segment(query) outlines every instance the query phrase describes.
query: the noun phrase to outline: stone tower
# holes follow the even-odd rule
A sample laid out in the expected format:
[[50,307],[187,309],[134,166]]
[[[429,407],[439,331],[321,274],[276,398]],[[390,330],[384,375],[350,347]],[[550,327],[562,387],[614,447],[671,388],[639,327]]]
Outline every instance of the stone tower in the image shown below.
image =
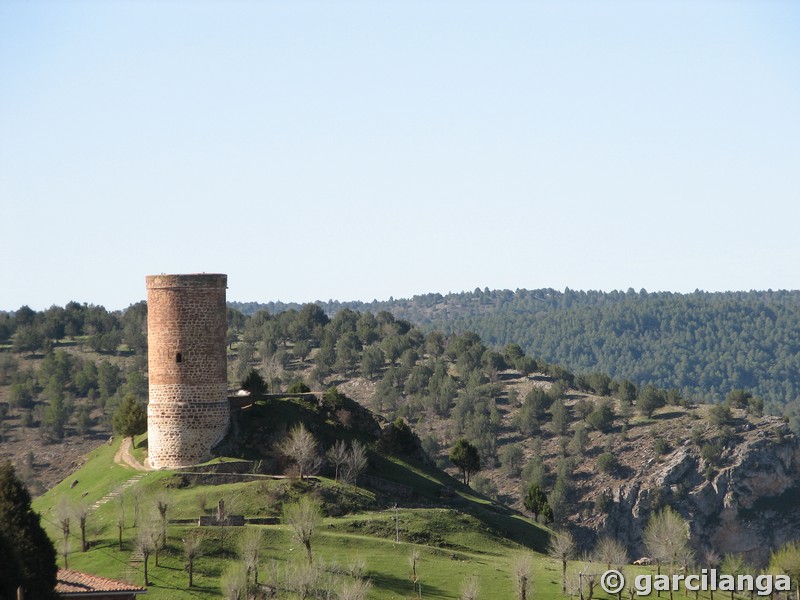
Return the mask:
[[230,411],[227,395],[226,314],[226,298],[227,276],[222,274],[193,274],[189,275],[151,275],[146,277],[148,308],[148,361],[149,379],[148,430],[149,463],[155,469],[180,467],[199,463],[210,458],[210,449],[223,438],[229,425]]

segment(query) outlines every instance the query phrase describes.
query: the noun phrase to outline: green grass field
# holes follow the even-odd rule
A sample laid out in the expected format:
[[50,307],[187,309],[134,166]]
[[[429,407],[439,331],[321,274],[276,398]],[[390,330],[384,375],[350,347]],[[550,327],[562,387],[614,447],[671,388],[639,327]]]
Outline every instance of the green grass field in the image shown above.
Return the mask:
[[[370,600],[414,599],[410,555],[418,553],[417,570],[422,599],[459,599],[464,581],[474,578],[479,582],[481,600],[505,600],[515,598],[515,570],[520,561],[530,560],[534,594],[528,598],[559,600],[566,597],[561,593],[561,565],[543,554],[548,535],[545,529],[457,485],[455,502],[449,507],[416,506],[395,508],[377,504],[376,492],[319,478],[306,481],[260,477],[234,483],[204,485],[188,482],[183,473],[164,471],[143,473],[113,463],[119,440],[92,452],[80,470],[33,502],[59,553],[59,564],[63,566],[61,530],[58,521],[58,507],[63,501],[101,504],[90,513],[87,524],[88,552],[81,552],[79,529],[73,520],[68,558],[70,568],[143,585],[143,565],[133,549],[140,526],[159,523],[154,498],[163,497],[168,503],[168,539],[157,564],[153,555],[149,560],[148,599],[222,598],[226,572],[241,563],[240,541],[254,531],[261,532],[259,582],[280,590],[278,598],[292,599],[302,597],[286,590],[288,580],[297,581],[306,564],[305,549],[292,539],[288,526],[281,524],[198,528],[194,521],[201,513],[210,514],[222,498],[231,513],[254,517],[279,517],[281,504],[309,494],[327,508],[346,507],[348,512],[342,516],[325,518],[312,543],[317,590],[336,590],[356,571],[371,583]],[[434,492],[448,476],[392,457],[377,465],[386,478]],[[189,588],[182,539],[195,532],[203,533],[203,555],[195,561],[193,588]],[[569,564],[569,581],[575,582],[579,571],[601,573],[605,567],[581,561]],[[118,544],[118,523],[121,505],[125,512],[122,548]],[[625,568],[626,576],[654,572],[654,568]],[[138,527],[133,527],[135,495],[139,496]],[[613,600],[597,586],[594,590],[594,599]],[[567,597],[578,598],[575,584],[570,582]],[[695,600],[712,600],[705,593]],[[674,598],[687,598],[682,592]]]
[[[458,599],[465,580],[478,580],[481,600],[505,600],[515,597],[517,564],[526,560],[532,564],[533,598],[561,600],[561,565],[544,555],[550,532],[521,515],[486,498],[436,468],[392,455],[381,455],[371,449],[369,474],[374,489],[343,484],[320,476],[304,481],[259,475],[217,477],[182,471],[141,472],[114,462],[120,439],[92,451],[78,470],[33,502],[64,566],[63,537],[58,517],[64,504],[92,506],[87,522],[88,552],[81,552],[79,524],[72,520],[67,556],[69,567],[142,585],[145,577],[141,555],[134,549],[141,529],[162,527],[155,501],[167,502],[167,543],[157,559],[149,557],[148,599],[221,598],[229,570],[243,564],[239,543],[254,532],[260,532],[259,582],[279,591],[278,598],[302,597],[287,590],[305,577],[314,589],[335,590],[357,572],[373,585],[368,597],[377,600],[415,598],[410,556],[417,554],[418,594],[429,599]],[[309,578],[305,548],[293,540],[289,529],[280,518],[283,505],[307,495],[317,500],[327,516],[313,539],[314,577]],[[318,409],[292,399],[272,400],[252,414],[248,426],[256,425],[258,410],[270,412],[270,424],[302,418],[319,419],[322,436],[336,437],[335,423],[321,420]],[[230,513],[252,518],[272,518],[271,524],[249,524],[243,527],[196,527],[199,515],[212,515],[221,499]],[[193,587],[189,588],[182,540],[191,535],[202,534],[202,554],[195,562]],[[138,438],[131,454],[141,463],[146,456],[146,435]],[[598,566],[576,561],[570,567],[572,581],[579,570],[603,571]],[[205,466],[242,460],[222,457]],[[122,513],[124,525],[120,548],[118,523]],[[396,492],[407,497],[395,510]],[[609,599],[597,586],[594,598]],[[443,489],[451,490],[447,500],[439,499]]]
[[[208,515],[222,498],[231,512],[251,517],[279,516],[280,504],[308,493],[326,505],[343,505],[354,511],[342,517],[327,517],[312,544],[316,564],[321,567],[321,585],[335,587],[355,565],[363,565],[364,576],[372,582],[371,599],[411,598],[413,588],[409,558],[413,550],[419,551],[418,574],[424,598],[459,598],[463,579],[474,576],[480,581],[482,599],[513,598],[513,565],[522,554],[534,558],[537,596],[559,598],[559,566],[522,545],[541,548],[547,532],[518,516],[498,511],[482,498],[461,499],[464,510],[447,508],[399,508],[397,527],[393,508],[374,510],[376,493],[322,478],[309,482],[267,478],[220,485],[186,485],[178,473],[166,471],[142,473],[114,464],[113,459],[120,440],[93,451],[79,470],[33,503],[60,555],[63,541],[57,515],[63,497],[70,502],[95,503],[111,492],[121,492],[125,514],[122,551],[118,546],[119,495],[107,500],[91,512],[86,526],[90,549],[81,553],[78,525],[72,522],[68,567],[143,584],[142,562],[131,561],[138,528],[133,527],[133,490],[140,487],[139,525],[154,517],[156,495],[166,495],[171,520],[195,519],[204,510]],[[239,540],[246,530],[259,529],[263,536],[260,566],[260,582],[285,581],[287,571],[305,563],[304,549],[292,541],[285,525],[248,525],[243,528],[196,527],[188,523],[169,524],[167,546],[160,554],[158,568],[150,556],[148,598],[222,598],[221,580],[226,569],[238,562]],[[386,460],[386,478],[411,485],[429,483],[431,493],[441,485],[434,475],[398,460]],[[181,539],[192,529],[202,529],[205,553],[195,564],[194,588],[188,589]],[[125,489],[122,484],[135,477],[141,477],[135,485]],[[400,544],[394,540],[399,530]]]

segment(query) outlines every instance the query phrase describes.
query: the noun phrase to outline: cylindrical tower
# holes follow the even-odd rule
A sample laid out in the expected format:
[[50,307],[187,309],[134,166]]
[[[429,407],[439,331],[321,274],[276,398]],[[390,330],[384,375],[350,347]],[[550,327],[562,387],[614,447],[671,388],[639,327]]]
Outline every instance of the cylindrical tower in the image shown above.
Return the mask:
[[151,275],[146,277],[148,308],[148,358],[149,380],[148,429],[149,463],[154,468],[172,468],[196,464],[210,458],[210,449],[223,438],[229,425],[230,411],[227,395],[226,316],[226,298],[227,276],[222,274],[193,274],[189,275]]

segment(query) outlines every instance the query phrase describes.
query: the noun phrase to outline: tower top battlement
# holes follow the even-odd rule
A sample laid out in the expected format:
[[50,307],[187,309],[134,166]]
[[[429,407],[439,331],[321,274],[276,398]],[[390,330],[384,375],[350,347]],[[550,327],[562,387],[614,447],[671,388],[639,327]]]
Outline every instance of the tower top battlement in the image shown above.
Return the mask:
[[147,289],[170,289],[193,288],[227,288],[227,274],[213,274],[202,273],[198,274],[170,274],[146,275],[146,283]]

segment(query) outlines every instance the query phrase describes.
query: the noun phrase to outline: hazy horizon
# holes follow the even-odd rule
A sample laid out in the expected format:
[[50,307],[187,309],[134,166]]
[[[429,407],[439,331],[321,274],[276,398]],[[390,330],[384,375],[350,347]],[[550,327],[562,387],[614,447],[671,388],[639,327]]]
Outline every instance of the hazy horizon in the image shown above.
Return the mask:
[[[472,293],[476,289],[485,290],[486,286],[477,286],[470,289],[460,290],[436,291],[417,293],[407,296],[362,299],[358,298],[339,298],[289,299],[242,299],[230,297],[230,285],[226,302],[267,304],[271,303],[282,304],[301,304],[335,302],[344,303],[358,302],[366,304],[393,301],[410,300],[415,297],[436,294],[447,296],[451,294]],[[639,294],[643,289],[648,293],[669,293],[685,295],[696,293],[706,293],[710,294],[724,293],[795,292],[800,289],[776,288],[741,290],[709,290],[699,289],[684,291],[640,288],[582,289],[568,286],[559,289],[545,286],[534,288],[489,288],[489,292],[506,291],[533,291],[543,289],[552,289],[563,294],[568,289],[573,292],[599,292],[603,293],[626,292],[630,289]],[[146,293],[140,298],[134,300],[123,306],[109,306],[87,299],[72,299],[62,303],[46,303],[40,306],[27,303],[14,307],[0,307],[0,312],[12,313],[24,305],[36,311],[41,311],[55,305],[63,307],[67,302],[73,301],[83,304],[102,306],[110,311],[117,311],[124,310],[135,303],[146,300]]]

